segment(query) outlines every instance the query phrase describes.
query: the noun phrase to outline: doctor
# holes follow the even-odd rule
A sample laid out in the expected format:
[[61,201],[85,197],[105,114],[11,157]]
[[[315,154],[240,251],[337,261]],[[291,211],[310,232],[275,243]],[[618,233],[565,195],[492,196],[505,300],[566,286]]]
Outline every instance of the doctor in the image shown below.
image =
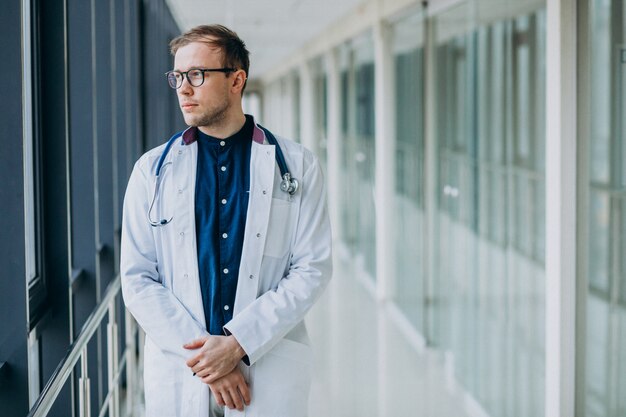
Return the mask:
[[291,141],[276,137],[242,112],[242,96],[248,75],[249,59],[245,45],[233,31],[219,25],[197,27],[170,42],[175,68],[166,74],[168,83],[175,90],[188,129],[143,155],[135,165],[129,181],[124,202],[121,259],[122,290],[125,304],[145,332],[144,385],[147,417],[203,417],[210,416],[289,417],[306,416],[311,373],[312,355],[303,318],[322,292],[331,275],[331,235],[325,200],[325,188],[318,159],[309,151]]

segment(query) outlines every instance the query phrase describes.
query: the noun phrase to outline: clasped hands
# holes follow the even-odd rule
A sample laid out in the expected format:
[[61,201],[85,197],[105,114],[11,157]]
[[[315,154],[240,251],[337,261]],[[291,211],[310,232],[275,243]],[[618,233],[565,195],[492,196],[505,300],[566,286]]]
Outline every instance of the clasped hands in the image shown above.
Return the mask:
[[197,350],[196,355],[189,359],[186,364],[196,376],[209,386],[219,406],[227,406],[231,409],[243,410],[244,405],[249,406],[251,398],[248,385],[237,365],[246,353],[233,336],[216,336],[208,335],[183,345],[186,350]]

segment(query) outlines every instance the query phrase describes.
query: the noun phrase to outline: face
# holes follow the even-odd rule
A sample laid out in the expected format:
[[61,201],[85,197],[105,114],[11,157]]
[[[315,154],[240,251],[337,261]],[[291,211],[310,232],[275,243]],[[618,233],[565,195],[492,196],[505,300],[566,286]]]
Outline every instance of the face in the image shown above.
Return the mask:
[[[203,85],[196,87],[191,86],[185,76],[182,86],[176,90],[182,113],[187,125],[201,127],[217,127],[227,119],[230,110],[234,104],[231,89],[232,73],[229,78],[226,73],[214,72],[205,72]],[[194,42],[180,48],[176,52],[174,62],[174,70],[185,72],[192,68],[200,68],[207,69],[223,67],[220,50],[211,47],[204,43]]]

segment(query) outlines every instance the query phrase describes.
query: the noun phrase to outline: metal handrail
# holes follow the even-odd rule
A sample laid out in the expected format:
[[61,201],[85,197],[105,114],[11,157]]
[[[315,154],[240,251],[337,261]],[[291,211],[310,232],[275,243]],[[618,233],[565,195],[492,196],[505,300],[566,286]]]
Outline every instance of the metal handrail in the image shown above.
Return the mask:
[[87,345],[96,331],[99,327],[105,316],[110,310],[110,306],[119,292],[121,287],[121,282],[119,274],[109,285],[102,300],[95,309],[89,316],[75,341],[71,344],[69,350],[57,367],[28,414],[28,417],[45,417],[50,410],[72,372],[75,366],[80,359],[82,363],[82,371],[81,380],[87,377],[86,372],[86,353]]

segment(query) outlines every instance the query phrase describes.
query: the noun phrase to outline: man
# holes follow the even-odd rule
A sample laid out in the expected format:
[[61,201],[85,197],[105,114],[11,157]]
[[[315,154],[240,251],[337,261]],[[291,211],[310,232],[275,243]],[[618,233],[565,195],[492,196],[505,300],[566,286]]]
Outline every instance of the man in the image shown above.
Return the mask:
[[[242,112],[242,96],[248,75],[249,58],[244,44],[233,31],[219,25],[197,27],[170,42],[175,68],[167,74],[169,85],[175,89],[188,130],[141,156],[130,177],[124,203],[121,261],[122,290],[126,305],[146,334],[144,369],[146,416],[228,416],[297,417],[306,415],[312,358],[303,317],[323,291],[331,273],[331,239],[322,174],[317,158],[302,146],[278,137],[276,146],[268,143],[277,139]],[[299,181],[281,185],[281,170],[277,161],[280,150],[292,177]]]

